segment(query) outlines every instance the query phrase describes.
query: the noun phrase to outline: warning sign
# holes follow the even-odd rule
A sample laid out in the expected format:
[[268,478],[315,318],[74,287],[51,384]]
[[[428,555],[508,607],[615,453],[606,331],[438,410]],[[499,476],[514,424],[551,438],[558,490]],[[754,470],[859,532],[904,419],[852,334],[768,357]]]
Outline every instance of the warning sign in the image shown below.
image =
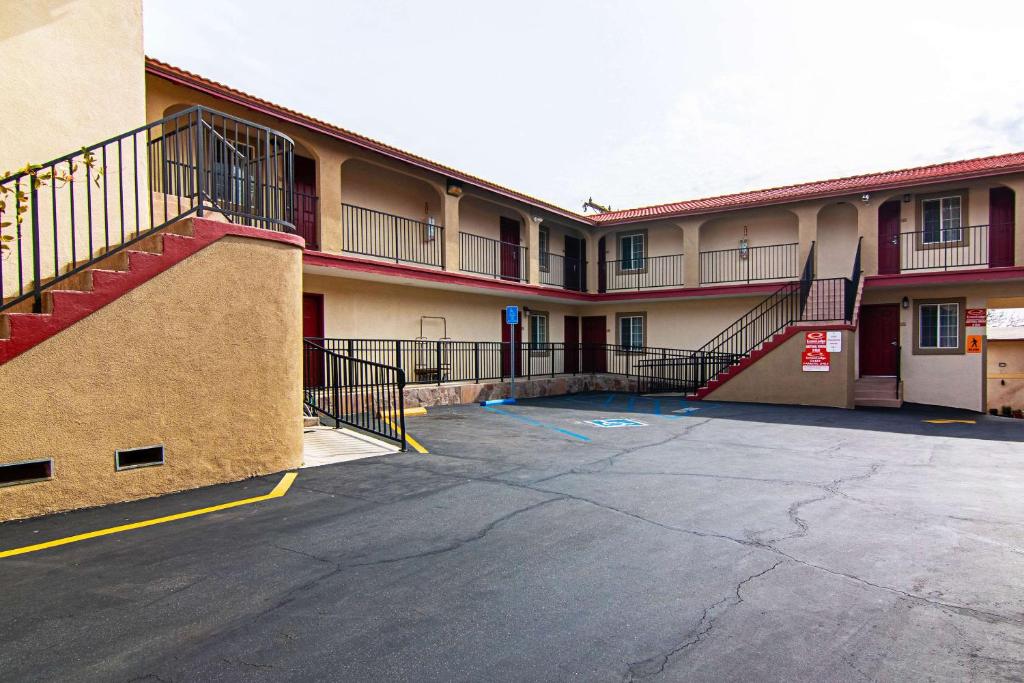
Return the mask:
[[805,372],[828,372],[830,369],[830,352],[824,348],[806,348],[802,353],[802,370]]
[[826,349],[831,353],[837,353],[842,351],[842,333],[839,331],[829,331],[827,334],[827,338]]
[[967,308],[965,315],[965,323],[967,327],[985,327],[987,323],[987,309],[983,308]]
[[968,335],[966,338],[966,353],[981,353],[983,341],[983,335]]
[[820,331],[805,332],[805,349],[826,349],[828,338],[826,332]]

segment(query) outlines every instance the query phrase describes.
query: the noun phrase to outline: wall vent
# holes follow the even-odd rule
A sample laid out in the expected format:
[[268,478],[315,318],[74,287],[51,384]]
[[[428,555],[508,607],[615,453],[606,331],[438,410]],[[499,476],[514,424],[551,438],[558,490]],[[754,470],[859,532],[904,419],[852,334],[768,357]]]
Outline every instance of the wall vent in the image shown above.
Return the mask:
[[52,479],[53,473],[53,459],[38,459],[12,463],[0,464],[0,487],[37,482]]
[[115,467],[116,471],[146,467],[164,465],[164,445],[151,446],[127,449],[123,449],[115,451]]

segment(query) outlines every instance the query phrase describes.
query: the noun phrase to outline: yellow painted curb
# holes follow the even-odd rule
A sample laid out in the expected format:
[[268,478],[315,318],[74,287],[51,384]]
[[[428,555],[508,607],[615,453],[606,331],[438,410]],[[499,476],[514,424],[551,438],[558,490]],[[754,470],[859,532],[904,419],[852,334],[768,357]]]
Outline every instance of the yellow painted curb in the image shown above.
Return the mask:
[[[429,452],[426,448],[406,432],[405,437],[406,442],[416,451],[421,454],[428,454]],[[397,425],[386,415],[382,415],[382,418],[387,422],[389,426],[397,432],[399,429]]]
[[297,472],[287,472],[269,493],[264,495],[235,501],[167,516],[95,531],[4,551],[0,551],[0,558],[20,555],[69,544],[89,539],[141,528],[202,515],[281,497],[285,495],[297,476]]
[[976,424],[976,420],[956,419],[931,419],[929,420],[924,420],[924,422],[934,424]]
[[[427,414],[427,409],[424,407],[417,407],[413,408],[404,409],[405,416],[421,416]],[[378,411],[378,415],[383,418],[386,419],[390,418],[394,413],[393,411],[386,411],[382,410]]]

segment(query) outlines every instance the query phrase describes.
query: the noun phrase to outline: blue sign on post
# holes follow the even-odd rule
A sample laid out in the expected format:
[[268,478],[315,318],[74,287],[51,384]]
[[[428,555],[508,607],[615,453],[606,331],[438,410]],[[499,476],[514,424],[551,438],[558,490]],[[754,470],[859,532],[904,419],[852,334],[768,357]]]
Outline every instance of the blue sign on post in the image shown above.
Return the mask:
[[505,307],[505,314],[506,324],[515,325],[519,323],[519,306],[511,305]]

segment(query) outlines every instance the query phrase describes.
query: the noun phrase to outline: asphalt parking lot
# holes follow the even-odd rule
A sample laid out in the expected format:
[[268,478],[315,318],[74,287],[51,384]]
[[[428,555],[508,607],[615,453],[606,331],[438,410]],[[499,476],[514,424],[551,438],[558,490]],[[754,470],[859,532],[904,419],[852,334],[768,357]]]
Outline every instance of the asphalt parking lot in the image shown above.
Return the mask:
[[[857,411],[708,403],[607,394],[536,399],[509,406],[440,407],[408,420],[410,433],[431,453],[406,453],[302,470],[285,497],[0,560],[0,680],[308,681],[951,680],[1022,680],[1024,667],[1024,424],[1006,419],[927,408]],[[0,550],[266,493],[281,475],[145,501],[0,525]]]

